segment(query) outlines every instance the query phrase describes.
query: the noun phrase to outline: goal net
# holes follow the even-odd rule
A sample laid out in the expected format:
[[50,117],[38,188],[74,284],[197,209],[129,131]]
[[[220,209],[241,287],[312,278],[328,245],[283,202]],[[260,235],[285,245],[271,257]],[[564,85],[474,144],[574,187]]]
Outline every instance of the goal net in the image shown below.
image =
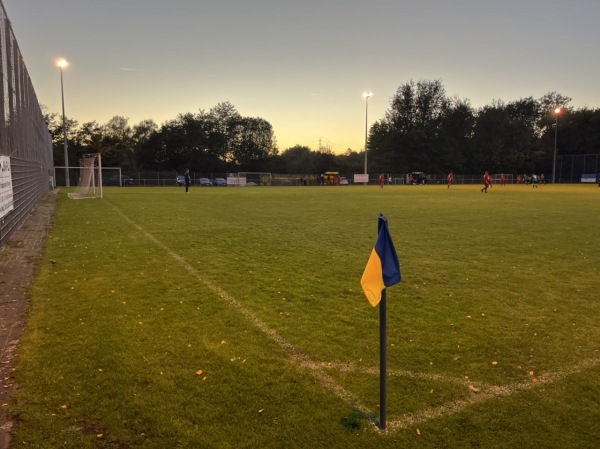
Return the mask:
[[493,174],[493,183],[496,184],[501,184],[502,180],[503,175],[505,180],[506,184],[511,184],[515,183],[513,174]]
[[69,198],[75,199],[98,198],[102,198],[101,158],[100,153],[85,154],[80,161],[80,168],[78,184],[74,192],[68,194]]

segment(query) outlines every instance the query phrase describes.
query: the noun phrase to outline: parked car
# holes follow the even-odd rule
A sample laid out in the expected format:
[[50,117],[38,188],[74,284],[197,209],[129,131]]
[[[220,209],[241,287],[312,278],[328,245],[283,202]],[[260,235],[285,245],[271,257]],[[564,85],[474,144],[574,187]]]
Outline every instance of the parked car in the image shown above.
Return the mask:
[[108,178],[105,182],[106,187],[107,186],[132,186],[134,185],[134,181],[132,177],[124,175],[122,175],[120,181],[119,180],[119,175],[113,175]]
[[212,181],[212,185],[215,186],[227,186],[227,181],[223,178],[216,178]]
[[205,178],[199,178],[197,182],[199,186],[211,186],[212,184],[210,180],[211,179]]
[[182,176],[177,176],[175,181],[175,185],[178,186],[184,186],[185,184],[185,177],[181,175]]
[[349,183],[346,177],[340,177],[339,180],[339,184],[342,185],[349,185]]

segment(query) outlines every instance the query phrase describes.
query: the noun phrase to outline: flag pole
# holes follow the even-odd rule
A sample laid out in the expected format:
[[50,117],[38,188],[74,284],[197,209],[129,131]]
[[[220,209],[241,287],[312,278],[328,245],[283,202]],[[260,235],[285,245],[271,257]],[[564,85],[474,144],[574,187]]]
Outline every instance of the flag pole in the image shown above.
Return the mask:
[[386,430],[387,386],[387,297],[386,288],[399,283],[402,279],[398,257],[390,235],[386,218],[380,213],[378,223],[378,237],[361,278],[361,286],[365,295],[373,307],[379,305],[380,311],[380,414],[379,427],[384,431]]
[[387,328],[387,298],[386,289],[383,289],[379,305],[380,313],[380,419],[379,428],[385,431],[386,429],[387,387],[387,362],[386,364],[387,356],[386,352]]

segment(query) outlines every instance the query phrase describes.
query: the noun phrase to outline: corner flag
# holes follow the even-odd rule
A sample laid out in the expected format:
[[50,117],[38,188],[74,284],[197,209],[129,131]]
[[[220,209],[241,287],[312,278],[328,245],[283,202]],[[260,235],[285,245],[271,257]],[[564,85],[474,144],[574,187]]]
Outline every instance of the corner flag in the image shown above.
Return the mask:
[[362,290],[373,307],[377,306],[381,300],[383,290],[402,281],[398,257],[389,232],[387,219],[380,213],[378,223],[378,237],[362,276],[361,281]]

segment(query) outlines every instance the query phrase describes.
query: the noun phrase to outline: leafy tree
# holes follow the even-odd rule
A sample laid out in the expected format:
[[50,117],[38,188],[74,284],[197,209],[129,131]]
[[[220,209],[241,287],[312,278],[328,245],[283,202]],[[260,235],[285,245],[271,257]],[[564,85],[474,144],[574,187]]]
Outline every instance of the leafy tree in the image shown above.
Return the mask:
[[231,147],[231,162],[236,165],[239,169],[246,171],[260,171],[273,149],[273,132],[271,124],[265,120],[260,118],[240,118],[236,128],[235,141]]
[[158,130],[150,131],[139,147],[139,160],[141,165],[154,169],[173,169],[181,171],[187,167],[199,171],[208,172],[232,170],[261,171],[268,162],[269,157],[276,153],[272,125],[263,119],[242,117],[229,102],[220,103],[208,112],[201,110],[196,114],[189,113],[181,114],[175,119],[164,123]]
[[287,149],[279,156],[279,157],[282,162],[281,166],[283,170],[283,173],[295,174],[306,173],[315,173],[317,171],[317,158],[316,153],[312,151],[309,147],[298,145]]
[[468,100],[462,100],[458,98],[452,98],[448,103],[442,114],[438,143],[439,146],[435,158],[435,166],[427,168],[430,172],[441,173],[446,173],[452,171],[460,171],[464,172],[469,156],[472,151],[472,141],[476,119],[475,113]]
[[119,166],[126,170],[133,169],[135,164],[133,140],[133,131],[127,118],[120,116],[113,116],[103,127],[103,135],[102,144],[100,150],[103,161],[103,165],[108,166]]
[[175,170],[183,172],[187,168],[201,164],[202,160],[202,153],[205,146],[205,138],[206,134],[202,123],[191,113],[179,114],[175,119],[165,122],[160,129],[148,141],[146,145],[150,150],[149,153],[153,156],[151,161],[154,169],[161,170]]
[[[385,119],[375,122],[370,129],[367,152],[368,166],[369,170],[374,172],[395,171],[402,171],[395,168],[406,166],[407,159],[403,153],[399,151],[402,134],[394,129],[393,123]],[[364,162],[364,151],[361,156]],[[357,173],[363,173],[362,169]]]
[[214,127],[213,131],[218,153],[221,159],[227,162],[233,160],[232,153],[233,150],[232,145],[237,139],[236,132],[241,131],[237,126],[242,117],[233,105],[228,102],[220,102],[208,112],[213,120]]
[[443,169],[440,159],[447,149],[442,143],[448,144],[452,143],[451,135],[449,127],[444,130],[444,120],[452,116],[450,112],[453,106],[466,109],[467,104],[463,102],[452,102],[446,97],[445,90],[440,80],[415,82],[411,81],[400,86],[391,101],[390,106],[383,119],[371,127],[371,137],[369,147],[374,157],[370,168],[380,172],[422,170],[426,168],[436,171]]
[[[560,104],[558,143],[559,154],[600,153],[600,109],[573,110],[569,105],[571,98],[553,91],[536,100],[530,97],[511,102],[495,101],[474,111],[468,100],[447,97],[441,81],[412,81],[399,86],[384,117],[371,126],[368,140],[369,172],[398,173],[416,170],[431,173],[444,173],[449,171],[478,173],[486,169],[497,172],[551,171],[557,116],[553,109]],[[180,114],[159,127],[153,120],[145,120],[131,127],[127,118],[116,116],[102,126],[94,121],[79,125],[76,120],[67,119],[67,136],[70,165],[76,165],[83,153],[102,152],[104,165],[117,165],[126,170],[142,169],[182,171],[186,167],[203,172],[246,171],[267,171],[285,173],[320,173],[333,170],[347,174],[363,172],[365,153],[347,150],[345,154],[334,154],[327,148],[312,149],[298,145],[279,153],[272,125],[262,118],[241,116],[230,102],[221,102],[208,111]],[[53,143],[55,165],[62,165],[64,157],[62,115],[44,112]]]
[[507,171],[515,173],[525,171],[539,171],[541,168],[539,158],[543,159],[543,152],[540,152],[539,139],[540,130],[539,125],[539,120],[540,102],[530,97],[529,97],[509,103],[506,108],[510,123],[509,134],[505,137],[508,148],[501,161],[502,166],[498,168],[498,171]]
[[554,111],[557,107],[568,109],[573,98],[568,97],[556,92],[549,92],[540,98],[538,102],[538,111],[541,127],[543,128],[556,119]]
[[510,133],[510,118],[506,107],[504,103],[500,101],[496,101],[491,105],[485,106],[478,111],[477,120],[474,128],[473,143],[473,150],[471,160],[471,170],[475,172],[486,170],[493,172],[503,171],[502,164],[502,155],[507,151],[507,137]]
[[447,99],[441,81],[411,81],[399,87],[383,119],[377,122],[371,127],[369,139],[369,166],[372,171],[391,171],[402,172],[420,170],[436,173],[451,171],[478,172],[486,169],[497,172],[539,171],[551,167],[550,157],[552,148],[549,137],[554,128],[552,112],[556,104],[561,105],[565,119],[570,113],[568,106],[571,99],[555,92],[548,93],[538,101],[530,97],[509,103],[498,101],[474,111],[467,100]]
[[561,154],[600,154],[600,109],[592,109],[584,108],[576,111],[567,111],[563,116],[559,118],[559,130],[557,134],[558,142],[558,146],[561,150]]
[[340,173],[343,173],[348,175],[356,173],[362,173],[364,170],[364,152],[359,153],[348,148],[345,153],[340,155],[336,155],[335,159],[335,163],[337,168]]
[[104,136],[103,129],[97,122],[93,121],[91,122],[86,122],[78,128],[77,127],[75,140],[78,147],[85,148],[85,153],[96,153],[101,151]]
[[[62,116],[57,113],[51,113],[45,112],[45,107],[42,107],[43,115],[48,127],[52,142],[53,152],[53,158],[55,166],[64,166],[64,137]],[[80,153],[77,149],[76,143],[78,123],[77,121],[66,117],[65,121],[67,129],[67,147],[69,166],[76,166],[80,157]]]
[[339,171],[339,167],[337,165],[336,155],[332,151],[328,149],[322,149],[315,152],[315,163],[316,168],[315,172],[319,173],[323,173],[329,171]]
[[147,119],[142,121],[133,127],[133,138],[134,142],[139,143],[143,141],[148,139],[152,134],[158,130],[158,125],[151,119]]

